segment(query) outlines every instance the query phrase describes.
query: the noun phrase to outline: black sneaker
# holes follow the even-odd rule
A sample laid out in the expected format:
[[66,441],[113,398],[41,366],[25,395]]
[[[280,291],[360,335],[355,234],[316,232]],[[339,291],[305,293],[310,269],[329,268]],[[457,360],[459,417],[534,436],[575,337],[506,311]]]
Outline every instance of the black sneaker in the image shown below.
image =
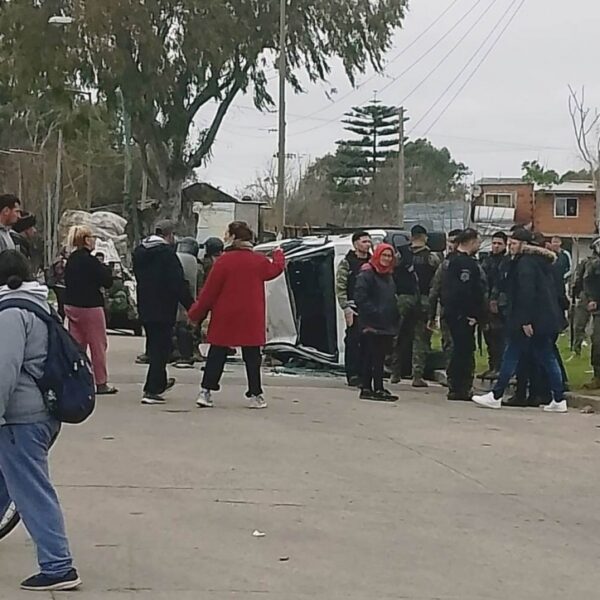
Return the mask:
[[21,583],[21,589],[29,591],[67,591],[76,589],[83,583],[75,569],[71,569],[67,574],[61,577],[54,577],[42,574],[35,575],[27,579]]
[[361,389],[359,399],[364,400],[373,400],[374,398],[374,392],[371,390]]
[[161,395],[148,393],[144,392],[141,403],[145,405],[154,405],[165,404],[166,401]]
[[360,388],[361,382],[361,378],[359,377],[350,377],[348,381],[348,386],[354,388]]
[[398,396],[393,394],[389,391],[384,389],[379,391],[374,392],[372,400],[387,402],[396,402],[399,398]]
[[135,362],[137,364],[144,365],[148,365],[149,363],[149,359],[148,355],[144,354],[137,356]]

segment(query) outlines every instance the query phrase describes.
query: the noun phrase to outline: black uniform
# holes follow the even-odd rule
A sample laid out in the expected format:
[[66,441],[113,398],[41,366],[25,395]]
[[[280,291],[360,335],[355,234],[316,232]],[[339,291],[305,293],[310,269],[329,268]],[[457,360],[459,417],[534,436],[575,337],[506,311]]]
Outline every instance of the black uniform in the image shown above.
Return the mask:
[[469,324],[469,319],[482,320],[485,308],[486,284],[482,269],[475,258],[458,251],[449,258],[447,269],[443,272],[442,287],[442,304],[446,321],[452,338],[453,348],[447,373],[450,399],[471,399],[475,362],[475,325]]

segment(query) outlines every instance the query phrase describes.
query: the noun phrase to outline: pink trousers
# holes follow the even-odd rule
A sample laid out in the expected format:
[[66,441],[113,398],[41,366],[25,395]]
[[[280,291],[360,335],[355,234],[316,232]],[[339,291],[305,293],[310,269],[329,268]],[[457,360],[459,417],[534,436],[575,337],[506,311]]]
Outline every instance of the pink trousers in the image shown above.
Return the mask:
[[90,354],[96,386],[100,386],[106,384],[108,380],[107,365],[106,359],[108,344],[104,308],[81,308],[66,305],[65,310],[69,331],[86,352]]

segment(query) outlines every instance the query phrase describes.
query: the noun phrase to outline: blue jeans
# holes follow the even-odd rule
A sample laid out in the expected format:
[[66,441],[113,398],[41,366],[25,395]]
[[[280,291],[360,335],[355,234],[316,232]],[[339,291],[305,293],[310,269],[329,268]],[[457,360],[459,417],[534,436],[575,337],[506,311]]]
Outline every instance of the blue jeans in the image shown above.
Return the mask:
[[529,339],[522,331],[518,334],[512,335],[509,339],[503,357],[499,376],[493,391],[496,400],[502,397],[512,377],[515,373],[522,357],[527,351],[531,352],[532,357],[546,374],[553,399],[558,402],[564,399],[565,388],[563,376],[556,354],[554,338],[549,335],[535,335]]
[[63,515],[56,492],[50,480],[48,464],[48,452],[52,439],[59,432],[60,424],[55,421],[34,424],[6,425],[0,427],[0,509],[8,507],[12,498],[25,526],[37,548],[38,563],[43,574],[53,577],[65,576],[72,567],[72,560],[66,535]]

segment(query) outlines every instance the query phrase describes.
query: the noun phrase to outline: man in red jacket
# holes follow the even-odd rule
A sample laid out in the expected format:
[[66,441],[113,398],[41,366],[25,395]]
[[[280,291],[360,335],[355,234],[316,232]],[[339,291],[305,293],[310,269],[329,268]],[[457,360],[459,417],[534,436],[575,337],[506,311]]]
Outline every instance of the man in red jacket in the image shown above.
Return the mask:
[[225,240],[227,247],[224,253],[215,264],[198,298],[189,311],[189,317],[194,322],[201,322],[211,313],[208,331],[208,341],[211,345],[209,352],[197,405],[202,408],[213,407],[212,392],[220,389],[220,383],[227,357],[228,347],[241,347],[247,373],[249,408],[258,409],[266,408],[261,382],[261,347],[266,343],[266,324],[265,283],[278,277],[285,270],[285,259],[282,250],[275,250],[272,260],[253,251],[252,241],[253,235],[247,224],[242,222],[233,222],[228,227]]

